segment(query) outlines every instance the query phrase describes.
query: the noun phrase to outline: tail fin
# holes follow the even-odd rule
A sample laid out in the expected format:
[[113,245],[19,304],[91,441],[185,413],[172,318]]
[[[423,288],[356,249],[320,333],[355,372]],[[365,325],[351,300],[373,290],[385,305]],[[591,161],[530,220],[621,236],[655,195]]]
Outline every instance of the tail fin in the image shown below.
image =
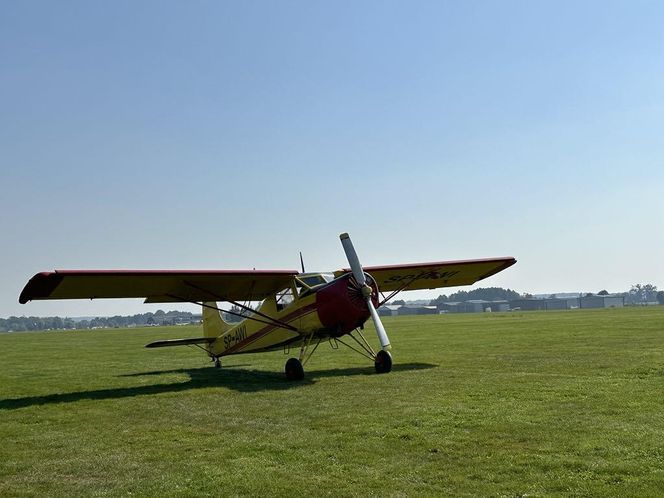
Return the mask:
[[215,338],[221,335],[233,326],[224,321],[219,310],[217,310],[217,302],[205,302],[202,311],[203,325],[204,337],[211,337]]

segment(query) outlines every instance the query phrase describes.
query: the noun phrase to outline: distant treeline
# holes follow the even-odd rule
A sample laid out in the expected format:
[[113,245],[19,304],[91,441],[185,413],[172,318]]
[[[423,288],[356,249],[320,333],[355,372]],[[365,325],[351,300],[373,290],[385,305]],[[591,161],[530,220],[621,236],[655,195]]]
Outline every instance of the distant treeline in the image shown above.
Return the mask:
[[[507,301],[525,298],[533,298],[533,295],[526,293],[520,294],[514,290],[497,287],[491,287],[489,288],[481,288],[468,291],[459,291],[448,296],[443,294],[430,302],[430,305],[436,306],[441,303],[450,302],[462,302],[472,300],[496,301],[503,300]],[[657,302],[664,305],[664,291],[658,291],[657,286],[650,284],[634,284],[629,291],[614,294],[610,294],[605,290],[600,290],[596,295],[615,295],[624,297],[624,303],[627,305],[637,305]],[[579,293],[579,295],[588,296],[593,296],[593,293]],[[555,298],[556,294],[550,294],[549,298]]]
[[498,287],[491,287],[489,288],[480,288],[467,291],[458,291],[448,296],[443,294],[431,301],[430,305],[436,306],[441,303],[448,302],[462,302],[472,300],[480,300],[491,301],[506,300],[506,301],[518,299],[524,296],[519,293],[510,289],[506,289]]
[[162,326],[192,323],[198,323],[202,315],[181,311],[171,311],[165,312],[159,309],[155,314],[151,312],[129,316],[96,317],[89,319],[75,320],[70,318],[52,317],[17,317],[13,316],[6,319],[0,319],[0,332],[15,331],[91,329],[96,328],[114,328],[158,325]]
[[[19,331],[107,328],[115,328],[157,325],[161,326],[194,323],[199,323],[202,315],[181,311],[172,311],[166,312],[159,310],[154,313],[150,312],[131,316],[98,317],[90,319],[76,319],[56,317],[17,317],[13,316],[6,319],[0,319],[0,332]],[[533,296],[527,293],[521,294],[513,290],[496,287],[490,287],[456,292],[448,296],[443,294],[431,301],[430,305],[436,306],[441,303],[452,302],[462,302],[472,300],[496,301],[503,300],[508,301],[523,298],[532,298]],[[649,284],[635,284],[629,291],[613,295],[624,296],[626,305],[637,305],[656,302],[664,305],[664,291],[658,291],[656,286]],[[238,322],[246,312],[235,306],[231,309],[236,315],[224,314],[224,319],[230,322]],[[608,295],[607,290],[601,290],[596,295]],[[401,300],[396,300],[391,304],[406,304]],[[593,296],[591,292],[584,296]],[[557,297],[553,294],[548,297]]]

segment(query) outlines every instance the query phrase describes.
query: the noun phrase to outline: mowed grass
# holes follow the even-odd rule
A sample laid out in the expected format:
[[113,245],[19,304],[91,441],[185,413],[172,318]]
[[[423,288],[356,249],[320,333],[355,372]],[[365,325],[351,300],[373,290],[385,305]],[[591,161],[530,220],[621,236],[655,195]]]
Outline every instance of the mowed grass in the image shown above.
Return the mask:
[[[487,496],[661,496],[664,492],[664,306],[651,308],[403,317],[384,320],[393,345],[394,371],[385,375],[375,375],[369,361],[350,351],[322,344],[306,367],[307,379],[299,383],[287,383],[282,372],[287,357],[281,352],[225,358],[223,369],[214,370],[202,353],[186,347],[149,350],[141,347],[151,340],[202,335],[199,327],[0,334],[0,496],[229,496],[240,495],[267,496]],[[374,344],[373,328],[366,330]]]

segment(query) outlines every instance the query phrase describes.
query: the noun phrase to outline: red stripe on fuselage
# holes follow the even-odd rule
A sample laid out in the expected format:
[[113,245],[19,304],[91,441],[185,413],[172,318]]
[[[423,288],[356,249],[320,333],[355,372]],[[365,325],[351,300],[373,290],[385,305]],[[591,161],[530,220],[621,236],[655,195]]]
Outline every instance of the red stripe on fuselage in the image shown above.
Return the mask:
[[[221,356],[231,354],[240,349],[254,342],[280,326],[271,324],[259,330],[255,333],[241,341],[222,353]],[[311,304],[303,307],[284,317],[281,321],[288,323],[300,317],[315,311],[317,307],[316,303]]]

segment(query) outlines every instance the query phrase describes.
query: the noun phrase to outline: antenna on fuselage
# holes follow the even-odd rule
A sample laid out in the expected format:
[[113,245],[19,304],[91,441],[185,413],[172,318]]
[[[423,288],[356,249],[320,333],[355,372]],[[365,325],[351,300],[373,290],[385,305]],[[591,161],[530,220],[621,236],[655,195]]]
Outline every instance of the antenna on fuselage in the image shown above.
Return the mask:
[[299,256],[300,254],[300,259],[302,271],[302,273],[305,273],[305,267],[304,265],[302,252],[300,250]]

